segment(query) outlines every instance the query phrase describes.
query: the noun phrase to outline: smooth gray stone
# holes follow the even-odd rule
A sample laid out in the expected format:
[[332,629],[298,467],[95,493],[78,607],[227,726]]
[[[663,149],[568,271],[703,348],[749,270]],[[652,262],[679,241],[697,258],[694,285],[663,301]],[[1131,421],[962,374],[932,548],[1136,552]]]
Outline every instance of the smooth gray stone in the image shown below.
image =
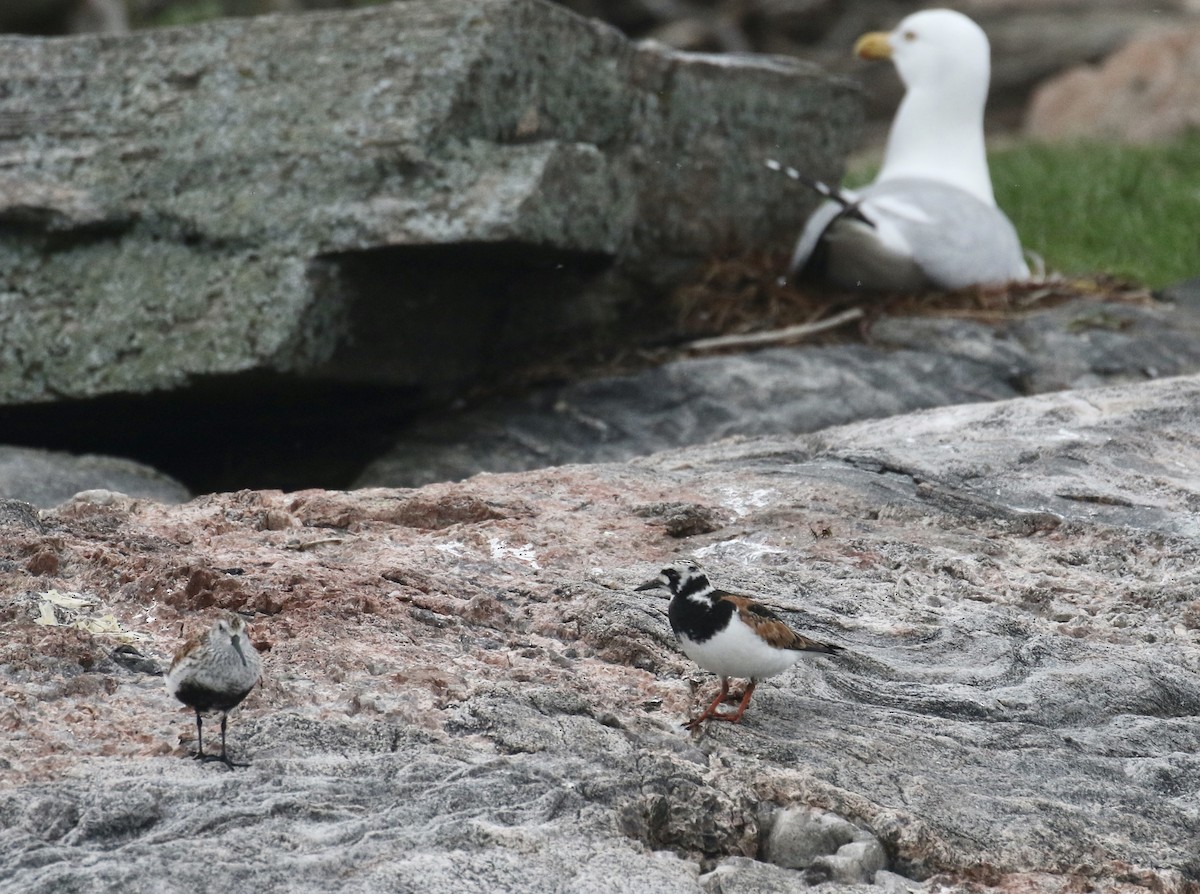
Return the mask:
[[1161,299],[1193,309],[1200,309],[1200,276],[1164,287],[1158,294]]
[[764,860],[785,868],[810,870],[809,879],[818,881],[831,880],[849,884],[871,882],[877,872],[885,868],[886,860],[882,846],[874,836],[833,813],[804,807],[791,807],[776,812],[770,822],[762,855]]
[[525,398],[422,423],[405,434],[401,443],[364,469],[355,486],[415,486],[439,480],[459,480],[481,471],[503,472],[574,463],[619,460],[684,445],[706,443],[729,437],[811,431],[860,419],[892,415],[915,409],[976,400],[1009,398],[1018,394],[1008,383],[1024,370],[1001,351],[977,361],[915,351],[884,351],[858,344],[819,348],[780,348],[729,356],[686,359],[628,375],[590,380],[539,391]]
[[516,471],[562,464],[619,460],[680,446],[713,442],[723,438],[816,431],[829,426],[938,406],[1009,398],[1025,394],[1170,376],[1200,369],[1200,308],[1076,301],[997,325],[940,317],[883,317],[872,326],[869,345],[778,348],[727,356],[677,360],[649,370],[541,389],[522,399],[506,401],[420,423],[405,433],[394,448],[370,464],[357,479],[356,486],[414,486],[440,480],[458,480],[480,472]]
[[191,494],[181,483],[149,466],[119,457],[74,454],[20,447],[0,446],[0,497],[22,500],[43,508],[55,507],[83,491],[106,490],[165,503],[179,503],[190,499]]

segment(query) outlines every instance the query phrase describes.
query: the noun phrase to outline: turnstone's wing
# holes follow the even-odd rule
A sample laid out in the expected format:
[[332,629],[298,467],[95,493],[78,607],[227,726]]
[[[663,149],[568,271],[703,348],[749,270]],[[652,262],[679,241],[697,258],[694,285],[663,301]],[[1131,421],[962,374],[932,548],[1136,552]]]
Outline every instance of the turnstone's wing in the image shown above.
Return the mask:
[[798,633],[770,609],[748,597],[718,591],[715,595],[718,600],[733,603],[741,620],[766,642],[776,648],[800,651],[812,651],[832,654],[844,650],[841,646],[821,642],[804,636]]

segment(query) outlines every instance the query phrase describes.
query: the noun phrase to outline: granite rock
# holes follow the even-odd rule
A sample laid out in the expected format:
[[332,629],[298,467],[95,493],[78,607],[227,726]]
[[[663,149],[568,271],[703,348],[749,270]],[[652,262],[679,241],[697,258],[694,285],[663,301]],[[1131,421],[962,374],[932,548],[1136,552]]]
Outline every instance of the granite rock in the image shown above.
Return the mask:
[[736,856],[723,859],[712,871],[700,876],[701,890],[706,894],[806,894],[811,888],[801,873],[749,858]]
[[[137,500],[73,501],[43,513],[0,506],[0,887],[28,892],[181,889],[255,884],[284,891],[461,891],[464,881],[487,891],[786,891],[800,872],[735,860],[760,858],[775,811],[817,808],[871,834],[886,853],[885,890],[1004,891],[1124,890],[1193,894],[1200,871],[1194,846],[1200,770],[1193,743],[1200,704],[1200,416],[1200,377],[1181,378],[922,411],[800,435],[734,440],[617,463],[495,475],[414,490],[246,492],[208,496],[177,507]],[[632,587],[679,554],[701,560],[717,584],[757,594],[800,628],[846,647],[762,683],[742,725],[720,724],[692,737],[678,726],[717,685],[674,646],[662,599]],[[218,608],[248,613],[265,678],[230,719],[230,752],[251,766],[234,772],[189,760],[195,726],[150,670]],[[674,537],[643,506],[676,515],[682,503],[706,510],[709,529]]]
[[25,501],[46,509],[61,504],[80,492],[99,490],[118,492],[132,496],[172,503],[185,502],[191,495],[182,484],[150,467],[122,458],[92,455],[77,455],[26,448],[0,446],[0,497]]
[[779,188],[779,176],[761,163],[786,142],[793,162],[818,176],[837,178],[861,115],[856,88],[805,63],[779,59],[694,56],[630,42],[613,29],[539,0],[413,0],[355,11],[231,20],[110,37],[0,39],[0,136],[7,145],[0,200],[0,406],[193,388],[264,392],[282,376],[299,388],[314,381],[393,389],[395,402],[418,404],[590,340],[607,344],[642,333],[657,312],[648,297],[685,274],[719,245],[783,245],[799,230],[812,201]]
[[396,446],[368,465],[358,479],[359,486],[407,486],[464,478],[481,471],[513,471],[560,464],[625,459],[673,447],[710,442],[728,437],[811,432],[833,425],[936,406],[1182,374],[1200,369],[1200,308],[1186,302],[1129,304],[1077,300],[1054,308],[1015,317],[996,324],[951,317],[885,316],[871,325],[869,343],[777,348],[728,356],[681,359],[640,372],[543,388],[517,400],[504,400],[420,422],[403,433]]

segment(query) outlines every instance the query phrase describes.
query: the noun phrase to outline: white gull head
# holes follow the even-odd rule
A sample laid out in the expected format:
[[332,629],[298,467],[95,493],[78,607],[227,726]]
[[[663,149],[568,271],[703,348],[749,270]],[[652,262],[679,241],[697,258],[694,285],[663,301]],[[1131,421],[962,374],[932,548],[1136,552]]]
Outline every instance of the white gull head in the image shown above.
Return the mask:
[[862,36],[855,45],[855,53],[864,59],[891,59],[907,90],[893,121],[882,166],[876,182],[899,178],[919,178],[939,181],[965,190],[991,206],[995,204],[984,144],[983,119],[990,78],[990,44],[983,30],[967,16],[953,10],[931,9],[908,15],[890,33],[874,32]]

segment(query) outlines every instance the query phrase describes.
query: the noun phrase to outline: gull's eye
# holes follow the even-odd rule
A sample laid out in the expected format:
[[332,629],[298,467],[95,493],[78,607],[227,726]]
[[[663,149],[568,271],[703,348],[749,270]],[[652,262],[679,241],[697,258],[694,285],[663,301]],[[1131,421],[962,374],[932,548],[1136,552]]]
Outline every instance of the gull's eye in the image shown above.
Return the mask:
[[908,30],[903,33],[903,39],[908,42],[916,41],[917,37],[916,31]]

